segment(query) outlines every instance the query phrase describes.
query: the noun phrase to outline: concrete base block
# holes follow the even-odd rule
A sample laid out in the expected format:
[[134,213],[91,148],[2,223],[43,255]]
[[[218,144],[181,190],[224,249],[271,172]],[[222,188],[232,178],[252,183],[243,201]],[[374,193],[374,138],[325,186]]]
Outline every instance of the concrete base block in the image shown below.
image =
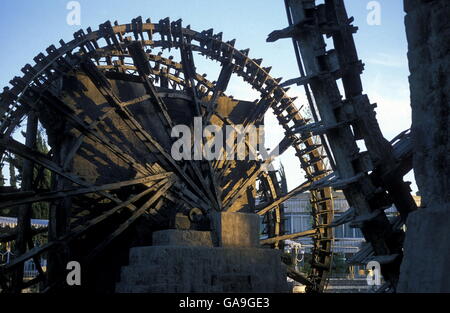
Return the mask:
[[450,207],[444,208],[434,208],[428,207],[417,211],[410,214],[407,221],[407,229],[404,247],[404,256],[401,268],[400,278],[397,289],[398,292],[427,293],[433,293],[450,292],[450,279],[448,276],[448,264],[450,264],[450,238],[449,234],[450,224]]
[[206,231],[186,230],[187,223],[179,226],[185,230],[177,229],[158,231],[153,233],[153,246],[145,247],[135,247],[130,250],[129,265],[122,268],[120,281],[116,286],[116,292],[137,293],[164,292],[172,293],[205,293],[214,292],[218,293],[229,292],[261,293],[290,292],[287,282],[286,268],[281,261],[281,252],[277,250],[259,248],[259,230],[260,220],[258,215],[243,213],[223,213],[216,212],[210,214],[211,227],[212,231]]
[[217,242],[217,245],[221,247],[258,247],[260,239],[259,234],[260,218],[257,214],[241,213],[213,212],[209,214],[212,228]]
[[211,292],[237,292],[264,293],[289,292],[286,276],[286,270],[281,261],[280,251],[271,249],[251,248],[193,247],[169,246],[150,246],[148,247],[135,247],[130,250],[130,262],[128,266],[122,268],[121,279],[116,288],[116,292],[136,293],[155,292],[181,292],[185,293],[198,292],[206,293]]
[[191,223],[188,217],[181,213],[177,213],[175,219],[175,228],[181,230],[187,230],[191,229]]
[[152,241],[153,239],[153,245],[166,245],[189,246],[200,246],[213,247],[213,242],[211,236],[211,232],[207,231],[184,230],[170,229],[168,230],[157,231],[153,233]]

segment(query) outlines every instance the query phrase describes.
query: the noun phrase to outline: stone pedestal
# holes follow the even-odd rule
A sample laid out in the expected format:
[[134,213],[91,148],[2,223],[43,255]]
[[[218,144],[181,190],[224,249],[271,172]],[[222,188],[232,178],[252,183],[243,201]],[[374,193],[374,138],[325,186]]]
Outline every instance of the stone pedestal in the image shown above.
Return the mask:
[[207,231],[183,230],[172,229],[168,230],[158,231],[153,233],[153,246],[165,246],[169,245],[178,246],[196,246],[213,247],[213,243],[212,236],[211,232]]
[[123,293],[140,293],[163,292],[185,293],[198,292],[206,293],[211,292],[234,292],[263,293],[288,292],[285,267],[281,262],[281,252],[277,250],[259,248],[259,217],[253,214],[233,213],[216,213],[210,219],[214,227],[214,231],[181,230],[177,229],[158,231],[153,234],[153,245],[148,247],[135,247],[130,250],[129,265],[122,268],[120,281],[116,286],[116,292]]
[[421,209],[409,215],[407,225],[407,234],[404,246],[404,256],[401,268],[400,279],[397,289],[398,292],[421,292],[419,293],[428,292],[433,293],[446,292],[450,292],[450,280],[448,277],[448,266],[450,258],[450,238],[448,225],[450,225],[450,204],[446,209],[429,207]]
[[412,116],[413,163],[415,176],[422,198],[422,208],[408,216],[404,254],[397,291],[402,292],[450,292],[450,280],[448,272],[448,265],[450,261],[450,153],[450,112],[449,108],[450,90],[450,81],[448,77],[450,66],[448,51],[450,47],[450,22],[448,18],[450,14],[450,2],[446,0],[404,0],[404,7],[406,12],[405,23],[408,42],[408,53],[409,67],[411,74],[409,78],[410,83]]
[[216,241],[216,246],[227,247],[259,247],[259,233],[260,219],[257,214],[237,213],[231,213],[223,212],[225,213],[214,212],[209,214],[212,230],[213,228],[213,235]]

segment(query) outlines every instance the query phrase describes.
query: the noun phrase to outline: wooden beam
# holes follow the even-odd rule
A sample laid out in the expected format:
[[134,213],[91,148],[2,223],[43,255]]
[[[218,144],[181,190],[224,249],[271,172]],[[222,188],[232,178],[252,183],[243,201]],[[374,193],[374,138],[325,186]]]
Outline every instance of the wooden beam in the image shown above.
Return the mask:
[[[11,152],[19,155],[24,158],[29,159],[38,164],[50,170],[56,174],[61,176],[73,182],[84,187],[90,187],[90,184],[80,177],[74,174],[65,171],[59,166],[55,163],[47,158],[47,156],[39,152],[33,150],[29,148],[17,141],[12,138],[0,138],[0,146]],[[122,201],[114,196],[106,192],[102,191],[98,191],[99,194],[111,200],[116,203],[121,203]],[[134,208],[133,206],[130,206],[130,210]]]
[[[23,254],[26,252],[28,239],[32,237],[30,233],[31,229],[32,206],[29,204],[25,204],[20,206],[17,219],[17,237],[15,243],[15,255],[18,256]],[[26,148],[34,149],[36,145],[37,132],[38,128],[38,119],[36,114],[34,111],[30,111],[27,118],[27,124],[25,144]],[[21,191],[30,191],[32,187],[34,168],[33,160],[25,159],[23,165]],[[12,289],[14,293],[19,293],[22,287],[23,279],[23,267],[17,268],[12,281]]]
[[[202,197],[207,198],[202,191],[198,188],[194,182],[171,156],[158,142],[152,135],[150,135],[132,115],[127,108],[122,106],[119,97],[115,94],[106,78],[96,67],[91,60],[87,59],[81,65],[83,70],[88,76],[100,92],[105,98],[111,106],[116,108],[117,112],[121,115],[126,125],[135,133],[138,138],[162,164],[167,164],[172,167],[189,186]],[[210,208],[203,208],[204,210],[208,210]]]
[[234,65],[231,61],[230,63],[223,64],[216,84],[214,87],[211,97],[206,106],[206,110],[207,114],[206,121],[209,121],[212,115],[216,112],[217,106],[217,100],[226,90],[232,74],[234,70]]
[[[148,77],[153,71],[150,67],[148,57],[143,49],[142,44],[138,41],[134,41],[127,46],[129,53],[132,58],[138,72],[144,84],[144,87],[147,93],[150,97],[152,102],[156,104],[156,108],[159,109],[158,115],[162,123],[167,131],[172,129],[173,125],[171,118],[168,113],[167,107],[163,101],[159,96],[155,87]],[[168,134],[170,139],[170,131]]]
[[315,229],[311,229],[313,230],[309,230],[301,232],[290,234],[283,235],[270,238],[261,240],[260,242],[262,245],[266,245],[273,244],[279,241],[293,239],[303,237],[312,237],[316,235],[317,234],[317,230]]
[[278,198],[274,201],[268,204],[265,203],[260,206],[257,206],[257,211],[258,209],[257,215],[263,215],[270,210],[284,202],[294,196],[307,191],[315,189],[319,189],[323,187],[323,185],[330,181],[330,179],[334,174],[329,175],[315,181],[306,181],[293,189],[286,194]]
[[115,231],[110,234],[98,245],[97,245],[87,257],[86,259],[88,263],[90,262],[104,250],[108,245],[125,231],[129,227],[152,206],[155,202],[161,198],[164,194],[172,185],[175,181],[176,178],[172,177],[164,181],[164,185],[163,185],[158,189],[156,193],[137,210],[133,214],[129,219],[117,227]]
[[56,241],[52,241],[39,247],[36,247],[16,258],[7,264],[0,266],[0,274],[4,273],[9,270],[13,269],[27,260],[59,245],[63,242],[68,243],[82,235],[89,230],[108,218],[121,209],[127,207],[137,212],[137,208],[132,203],[140,199],[154,190],[159,188],[166,184],[168,180],[167,177],[159,182],[138,194],[133,196],[129,199],[122,202],[101,215],[92,219],[85,223],[74,228],[71,232],[60,238]]
[[[151,174],[149,170],[143,166],[127,152],[122,149],[109,140],[105,140],[100,134],[98,129],[96,126],[99,121],[93,125],[87,126],[85,124],[82,120],[75,115],[60,98],[55,95],[49,93],[43,97],[46,101],[47,104],[52,105],[53,108],[60,113],[79,131],[93,141],[101,144],[108,149],[119,158],[123,160],[127,164],[128,164],[137,171],[145,175]],[[66,165],[72,158],[83,141],[83,137],[79,137],[72,148],[69,152],[66,158]],[[109,112],[107,112],[100,118],[103,120]]]
[[7,201],[0,203],[0,208],[12,207],[17,205],[36,202],[46,201],[79,195],[83,194],[94,193],[100,191],[120,189],[120,188],[132,185],[142,184],[146,184],[153,181],[162,179],[167,177],[173,173],[167,172],[165,173],[148,176],[141,178],[130,180],[107,184],[99,186],[93,186],[82,188],[73,188],[64,190],[35,194],[27,197],[23,197],[19,199]]
[[308,286],[312,286],[313,284],[306,276],[305,274],[299,272],[292,268],[292,266],[287,266],[287,276],[296,281],[304,285]]
[[[0,234],[0,243],[14,241],[17,236],[17,229],[7,233]],[[48,229],[48,227],[41,227],[39,228],[33,229],[32,228],[30,232],[31,236],[33,236],[46,232]]]
[[[193,99],[195,116],[203,116],[201,101],[198,94],[194,79],[196,76],[196,69],[191,46],[189,42],[185,42],[185,38],[183,35],[183,31],[180,24],[181,35],[180,33],[181,42],[179,46],[182,62],[183,73],[184,73],[187,90],[191,95]],[[205,159],[205,161],[211,185],[214,192],[212,192],[197,165],[197,161],[192,161],[190,165],[191,165],[203,188],[206,192],[213,206],[217,210],[221,211],[221,200],[219,196],[217,180],[210,161]],[[208,119],[202,119],[203,126],[210,120]],[[206,139],[202,137],[203,145]]]
[[[242,183],[233,188],[224,198],[224,209],[230,212],[234,212],[240,209],[236,206],[233,205],[239,197],[245,192],[247,187],[248,187],[255,182],[260,174],[267,169],[267,168],[277,155],[273,155],[266,159],[253,171],[251,175],[244,179]],[[283,138],[274,150],[279,151],[282,153],[286,151],[288,146],[287,143],[292,139]],[[233,148],[233,152],[236,148],[236,144]]]

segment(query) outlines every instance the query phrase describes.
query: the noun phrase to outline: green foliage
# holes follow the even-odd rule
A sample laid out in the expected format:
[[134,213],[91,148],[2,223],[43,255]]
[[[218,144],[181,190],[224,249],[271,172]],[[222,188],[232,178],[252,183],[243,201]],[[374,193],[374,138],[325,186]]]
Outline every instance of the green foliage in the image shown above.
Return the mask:
[[18,177],[16,174],[15,170],[17,165],[14,163],[16,163],[20,160],[18,158],[12,157],[10,154],[8,158],[9,166],[10,185],[11,186],[17,189],[17,183]]
[[[21,157],[10,154],[5,157],[5,161],[9,164],[9,172],[10,186],[17,188],[20,188],[20,181],[22,180],[21,173],[23,164],[23,160]],[[49,170],[35,164],[33,174],[33,185],[35,190],[48,190],[51,186],[51,173]],[[45,202],[32,203],[32,218],[41,219],[48,219],[49,204]],[[36,144],[36,149],[43,154],[47,154],[49,151],[43,135],[44,131],[41,127],[37,133]],[[1,210],[1,215],[6,216],[17,216],[17,208],[10,208]],[[0,186],[2,186],[3,180],[2,181],[3,176],[1,173],[0,180]]]
[[[33,180],[36,184],[35,188],[40,189],[50,189],[51,185],[51,172],[47,169],[45,169],[39,166],[34,166]],[[37,203],[33,203],[32,208],[32,217],[39,219],[48,219],[49,209],[49,203],[45,202],[39,202]],[[45,141],[43,137],[43,129],[39,129],[37,134],[36,147],[39,152],[46,154],[49,152],[48,148]]]
[[343,274],[349,273],[349,267],[347,263],[345,262],[345,258],[343,254],[341,253],[337,253],[333,255],[333,259],[332,268],[334,273]]
[[303,261],[300,263],[302,263],[301,267],[299,263],[299,268],[301,272],[308,273],[309,273],[311,269],[311,265],[312,255],[308,253],[305,253]]

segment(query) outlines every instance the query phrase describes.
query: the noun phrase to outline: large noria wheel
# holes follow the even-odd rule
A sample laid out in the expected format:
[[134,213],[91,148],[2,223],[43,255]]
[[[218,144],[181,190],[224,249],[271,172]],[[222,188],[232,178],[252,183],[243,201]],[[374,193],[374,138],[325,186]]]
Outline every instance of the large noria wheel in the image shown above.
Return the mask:
[[[18,231],[1,237],[1,241],[14,241],[16,255],[12,261],[0,268],[1,289],[5,292],[18,292],[41,281],[41,291],[60,290],[65,284],[65,270],[68,260],[78,260],[86,273],[84,287],[99,290],[107,285],[104,281],[116,279],[112,273],[132,245],[147,244],[153,230],[172,227],[176,213],[204,214],[212,210],[235,212],[255,212],[262,216],[266,235],[261,244],[280,249],[283,240],[304,236],[311,236],[314,243],[310,274],[304,276],[291,271],[290,275],[308,286],[308,291],[322,291],[330,268],[332,253],[332,229],[325,227],[331,223],[333,215],[331,188],[320,184],[330,176],[320,139],[307,130],[307,122],[279,82],[269,75],[270,68],[261,67],[261,60],[248,58],[248,50],[236,50],[234,41],[222,42],[222,33],[214,34],[212,29],[201,32],[182,27],[181,20],[172,22],[167,18],[156,23],[144,22],[139,16],[129,24],[103,23],[98,31],[76,32],[73,40],[67,43],[61,40],[60,47],[51,46],[34,58],[35,65],[26,65],[22,70],[25,76],[11,80],[12,88],[5,88],[1,96],[0,155],[15,156],[22,161],[20,189],[2,187],[0,210],[15,208],[18,218]],[[262,158],[265,151],[256,151],[258,158],[251,160],[248,148],[245,160],[180,160],[171,153],[175,139],[171,135],[173,127],[180,124],[193,128],[195,118],[201,117],[204,125],[246,129],[262,124],[264,115],[270,108],[285,131],[285,137],[278,146],[280,154],[293,146],[306,178],[306,182],[290,191],[282,190],[276,171],[266,170],[273,158]],[[283,201],[307,189],[311,191],[313,229],[298,234],[285,234],[282,227]],[[233,73],[260,93],[260,99],[254,102],[233,99],[224,93]],[[212,82],[196,72],[194,54],[220,63],[221,68],[217,80]],[[31,229],[30,219],[36,203],[48,206],[49,227],[44,232]],[[47,269],[38,266],[39,276],[26,282],[23,277],[23,263],[31,259],[38,261],[44,255],[48,260]],[[46,154],[36,148],[37,131],[41,124],[51,148]],[[42,172],[51,172],[51,184],[43,189]],[[38,234],[47,238],[41,246],[35,246],[32,238]],[[24,144],[15,134],[25,132]],[[180,60],[164,54],[175,51]],[[237,143],[232,140],[231,151],[236,150]]]

